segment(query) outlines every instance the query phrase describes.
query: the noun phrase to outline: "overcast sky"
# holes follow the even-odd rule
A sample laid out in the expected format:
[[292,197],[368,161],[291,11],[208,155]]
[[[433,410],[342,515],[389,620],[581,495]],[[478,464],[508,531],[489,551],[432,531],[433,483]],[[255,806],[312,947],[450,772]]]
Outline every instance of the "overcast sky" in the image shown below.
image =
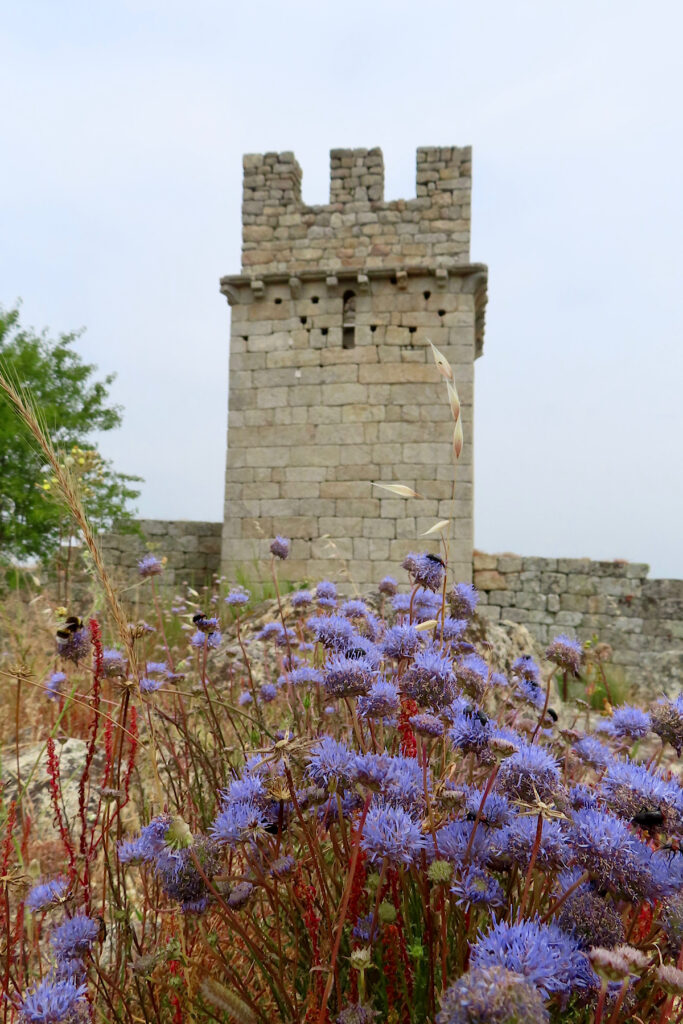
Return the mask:
[[387,199],[413,196],[417,145],[474,145],[473,259],[490,265],[485,355],[477,364],[475,402],[475,541],[480,550],[648,561],[653,575],[682,577],[683,313],[680,294],[683,265],[682,5],[672,2],[501,0],[344,1],[220,0],[0,0],[2,155],[0,162],[0,303],[23,299],[23,322],[55,331],[86,327],[78,349],[103,372],[117,371],[113,397],[125,407],[124,427],[100,442],[119,469],[146,477],[139,508],[143,516],[218,520],[222,517],[230,311],[217,286],[221,274],[240,272],[241,153],[293,149],[303,168],[303,196],[307,203],[327,202],[329,148],[379,145],[384,149]]

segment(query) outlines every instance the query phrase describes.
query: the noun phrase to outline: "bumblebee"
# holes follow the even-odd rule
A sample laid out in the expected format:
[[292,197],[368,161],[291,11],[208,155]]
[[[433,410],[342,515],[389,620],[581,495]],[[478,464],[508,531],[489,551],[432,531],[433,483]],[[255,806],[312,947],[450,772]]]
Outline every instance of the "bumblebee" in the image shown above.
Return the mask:
[[431,553],[426,553],[426,558],[432,562],[439,565],[443,568],[445,568],[445,563],[443,559],[439,556]]
[[57,638],[63,640],[68,640],[72,634],[83,628],[83,623],[81,619],[76,616],[70,616],[66,618],[64,626],[56,631]]

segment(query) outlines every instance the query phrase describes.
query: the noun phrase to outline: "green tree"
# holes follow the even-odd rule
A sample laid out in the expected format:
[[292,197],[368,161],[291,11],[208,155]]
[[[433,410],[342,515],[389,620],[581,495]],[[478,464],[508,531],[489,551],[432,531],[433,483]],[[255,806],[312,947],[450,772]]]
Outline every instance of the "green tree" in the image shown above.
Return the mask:
[[[131,486],[142,478],[115,472],[109,461],[101,458],[89,438],[94,431],[110,431],[121,424],[121,408],[110,404],[108,390],[114,378],[113,373],[100,380],[92,379],[97,367],[83,362],[73,346],[80,333],[61,334],[55,341],[44,332],[38,335],[20,325],[19,310],[0,307],[0,361],[18,383],[29,391],[62,458],[79,481],[85,507],[96,531],[131,527],[133,511],[129,505],[140,493]],[[72,530],[69,515],[53,494],[51,478],[26,429],[4,395],[0,394],[0,556],[2,560],[37,558],[44,560],[54,556],[69,538]]]

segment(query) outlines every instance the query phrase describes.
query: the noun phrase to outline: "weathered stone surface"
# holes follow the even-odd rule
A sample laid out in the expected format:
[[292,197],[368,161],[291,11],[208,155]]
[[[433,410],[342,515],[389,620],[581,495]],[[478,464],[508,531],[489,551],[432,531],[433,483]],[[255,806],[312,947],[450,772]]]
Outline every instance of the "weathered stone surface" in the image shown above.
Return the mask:
[[493,569],[474,571],[474,585],[479,589],[488,591],[497,590],[507,590],[507,584],[505,576]]

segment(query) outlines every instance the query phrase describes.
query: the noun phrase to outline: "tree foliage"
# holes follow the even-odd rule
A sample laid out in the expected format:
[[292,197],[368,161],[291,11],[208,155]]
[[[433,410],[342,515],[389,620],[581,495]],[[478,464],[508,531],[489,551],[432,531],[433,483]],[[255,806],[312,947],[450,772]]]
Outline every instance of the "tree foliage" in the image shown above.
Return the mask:
[[[79,336],[78,332],[61,334],[55,341],[44,331],[39,335],[21,326],[18,309],[0,308],[0,361],[18,383],[29,391],[63,460],[80,482],[84,505],[95,529],[101,531],[130,524],[132,517],[131,503],[140,493],[132,487],[141,478],[116,472],[109,461],[100,456],[90,438],[94,432],[114,429],[121,425],[121,408],[109,403],[109,388],[114,378],[113,373],[100,380],[94,379],[97,366],[84,362],[73,346]],[[44,461],[38,454],[27,430],[4,396],[0,396],[0,559],[49,558],[70,535],[71,526],[67,512],[56,498]]]

